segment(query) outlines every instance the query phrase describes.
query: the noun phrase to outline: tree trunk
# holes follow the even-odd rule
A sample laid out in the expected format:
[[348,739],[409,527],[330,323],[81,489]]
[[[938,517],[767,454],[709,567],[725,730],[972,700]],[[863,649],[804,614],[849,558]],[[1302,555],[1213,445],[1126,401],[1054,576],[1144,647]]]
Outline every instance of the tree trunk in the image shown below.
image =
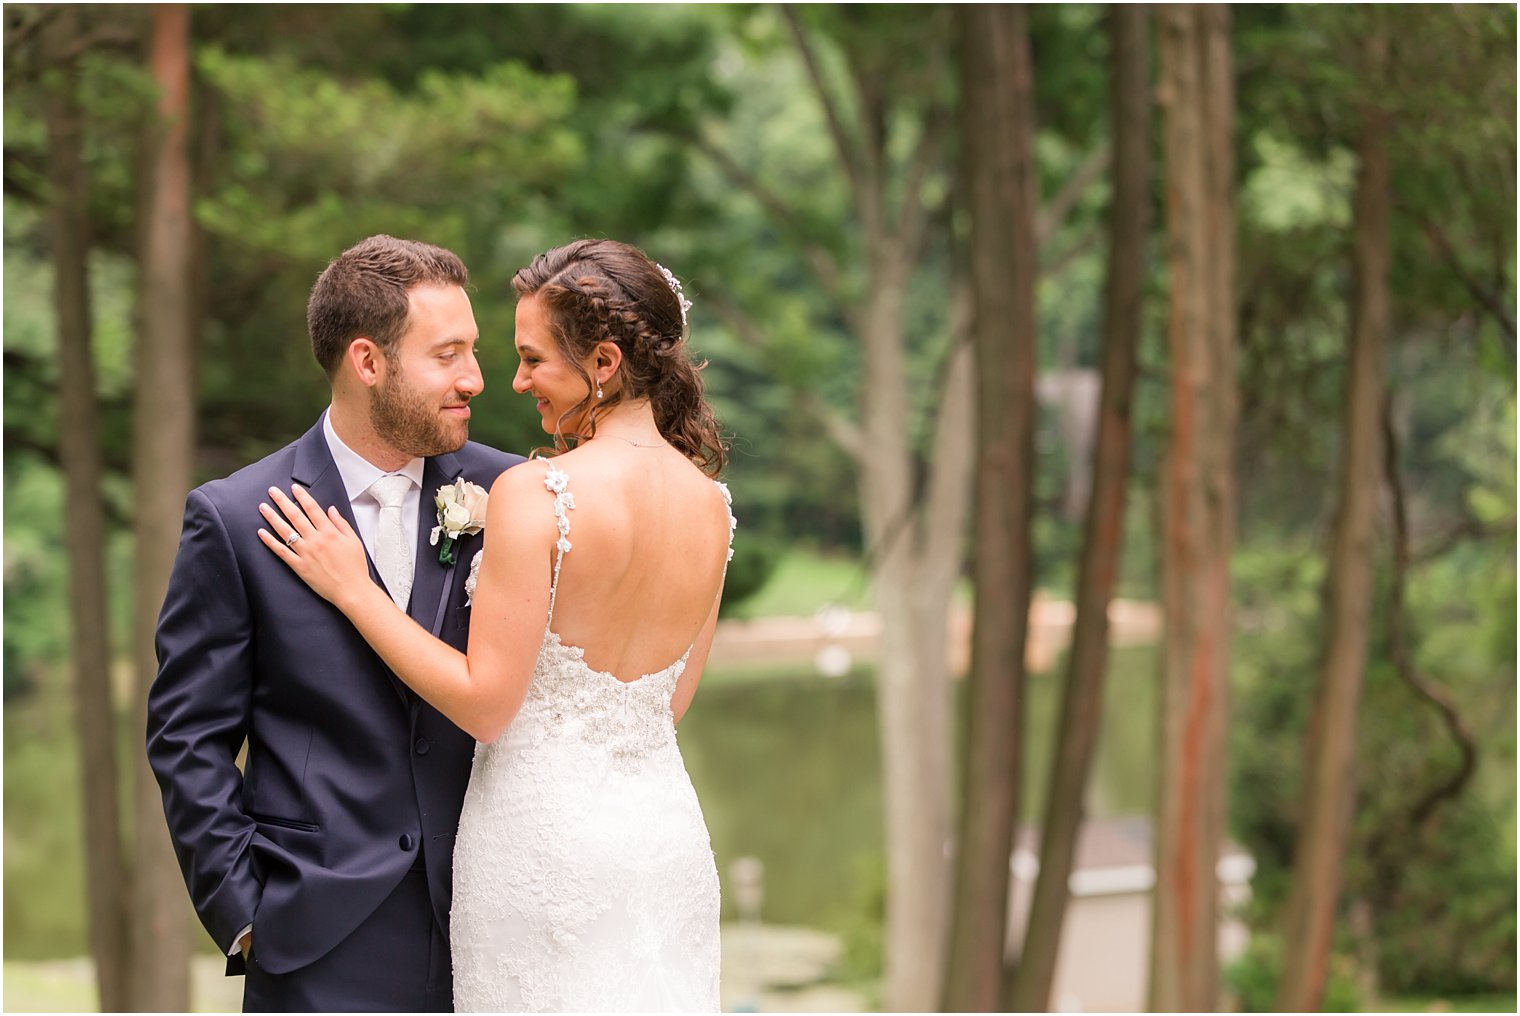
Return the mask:
[[915,511],[907,430],[908,409],[901,325],[901,287],[907,273],[906,262],[893,260],[891,243],[878,248],[866,317],[870,324],[861,337],[867,365],[862,400],[863,432],[873,455],[861,465],[862,504],[876,603],[883,627],[877,697],[882,733],[887,845],[887,934],[886,1007],[920,1011],[932,1005],[940,976],[948,880],[947,846],[950,796],[948,675],[945,659],[924,659],[919,613],[914,607],[914,586],[918,571],[913,522]]
[[[780,227],[796,241],[829,297],[844,311],[865,367],[858,397],[859,424],[826,409],[820,416],[833,437],[856,460],[865,544],[883,636],[877,682],[886,820],[887,888],[884,1007],[924,1012],[938,1002],[948,917],[951,779],[949,667],[946,654],[949,601],[961,564],[971,464],[971,368],[969,352],[953,333],[942,398],[932,426],[929,455],[917,456],[908,387],[903,312],[904,292],[918,264],[928,206],[926,175],[940,161],[940,120],[931,101],[927,113],[911,107],[921,98],[892,92],[876,61],[853,59],[850,47],[872,32],[867,14],[837,35],[845,59],[848,101],[841,103],[800,11],[790,4],[779,7],[820,106],[855,212],[855,247],[867,252],[861,294],[844,281],[845,269],[832,251],[808,237],[785,202],[716,145],[697,141],[732,182],[758,197]],[[891,122],[911,119],[918,135],[907,160],[895,160],[887,142]],[[917,30],[933,61],[938,62],[939,12]]]
[[[139,729],[144,729],[146,693],[158,671],[153,639],[178,541],[183,502],[190,485],[195,447],[193,362],[191,180],[188,135],[190,111],[190,13],[187,5],[160,5],[153,9],[150,66],[160,94],[156,114],[148,129],[142,232],[134,428],[134,532],[136,551],[134,611],[134,663],[138,680]],[[139,759],[136,784],[136,876],[131,916],[133,922],[132,1007],[142,1010],[187,1011],[190,1003],[188,982],[189,930],[183,884],[163,819],[161,795],[144,756]]]
[[[1365,670],[1373,580],[1379,481],[1384,349],[1389,322],[1389,236],[1391,209],[1390,168],[1386,145],[1391,123],[1385,110],[1369,107],[1364,113],[1358,149],[1360,162],[1354,208],[1353,272],[1355,280],[1337,513],[1333,530],[1327,593],[1327,646],[1308,728],[1301,812],[1286,916],[1284,968],[1275,1006],[1283,1011],[1314,1011],[1322,1007],[1355,788],[1355,721]],[[1387,39],[1376,30],[1365,43],[1375,82],[1387,57]]]
[[1048,1007],[1069,893],[1068,887],[1101,718],[1103,686],[1108,658],[1108,610],[1120,561],[1131,439],[1131,404],[1141,326],[1150,197],[1150,90],[1145,9],[1135,4],[1110,8],[1113,45],[1112,102],[1114,121],[1114,195],[1110,215],[1110,251],[1104,320],[1102,386],[1092,488],[1076,593],[1076,612],[1064,696],[1042,826],[1040,863],[1010,1007],[1016,1011],[1040,1011]]
[[1160,703],[1162,760],[1157,797],[1150,1008],[1157,1011],[1209,1011],[1217,1008],[1218,856],[1224,833],[1226,715],[1231,627],[1229,564],[1234,535],[1233,448],[1237,398],[1235,390],[1233,96],[1227,12],[1221,5],[1168,5],[1160,17],[1161,86],[1166,160],[1166,216],[1171,284],[1169,335],[1172,381],[1172,429],[1162,477],[1164,638]]
[[951,1011],[996,1011],[1002,1009],[1010,853],[1018,810],[1025,646],[1032,576],[1030,521],[1033,462],[1035,342],[1034,297],[1036,188],[1033,161],[1032,71],[1025,9],[1019,5],[974,5],[961,9],[965,149],[977,386],[974,557],[975,600],[968,700],[967,762],[944,1004]]
[[[121,834],[115,715],[110,678],[110,656],[105,557],[106,527],[101,491],[103,461],[91,339],[89,272],[88,182],[82,160],[82,115],[77,98],[77,67],[74,58],[65,55],[54,61],[45,97],[48,140],[49,213],[59,354],[59,458],[66,485],[68,578],[75,713],[83,789],[89,934],[101,1011],[119,1011],[125,1007],[127,969],[125,903],[128,886]],[[47,29],[49,51],[61,55],[73,47],[80,30],[74,10],[57,11]]]
[[1230,696],[1230,652],[1233,624],[1230,566],[1236,535],[1235,444],[1239,411],[1238,366],[1238,312],[1235,277],[1236,253],[1235,91],[1229,6],[1218,4],[1201,8],[1203,87],[1201,95],[1205,133],[1208,256],[1205,262],[1210,315],[1208,339],[1212,381],[1206,389],[1208,430],[1203,433],[1205,522],[1210,543],[1202,590],[1209,607],[1210,634],[1202,651],[1194,651],[1194,662],[1208,665],[1212,695],[1205,725],[1202,828],[1214,852],[1214,860],[1197,873],[1208,888],[1210,923],[1200,926],[1194,997],[1217,1009],[1220,996],[1218,949],[1219,920],[1217,864],[1228,830],[1228,727]]
[[[918,95],[899,95],[878,62],[851,51],[872,30],[863,23],[840,34],[851,95],[841,104],[797,8],[784,4],[780,9],[819,101],[854,206],[859,249],[867,252],[863,299],[840,284],[841,268],[827,249],[804,243],[826,286],[844,309],[862,355],[864,374],[859,391],[859,426],[834,416],[831,428],[857,459],[863,528],[883,637],[877,682],[886,820],[887,885],[884,1008],[927,1012],[939,999],[948,918],[951,780],[949,668],[945,650],[950,594],[960,567],[970,468],[970,364],[965,350],[952,339],[944,396],[931,431],[932,448],[918,474],[907,375],[903,296],[920,258],[927,208],[926,175],[940,160],[940,120],[932,103],[920,111]],[[899,100],[918,131],[909,157],[898,161],[888,143]],[[938,63],[943,15],[936,13],[917,31],[934,65]],[[756,181],[731,165],[726,171],[753,189]],[[785,206],[774,199],[765,203],[785,220]]]

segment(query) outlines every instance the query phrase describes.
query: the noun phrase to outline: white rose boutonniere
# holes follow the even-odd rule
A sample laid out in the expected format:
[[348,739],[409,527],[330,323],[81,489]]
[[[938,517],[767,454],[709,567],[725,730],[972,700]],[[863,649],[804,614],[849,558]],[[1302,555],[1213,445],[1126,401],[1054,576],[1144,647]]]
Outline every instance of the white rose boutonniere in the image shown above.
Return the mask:
[[455,563],[454,545],[461,536],[478,534],[484,529],[488,492],[480,486],[460,478],[453,483],[439,488],[435,497],[439,525],[431,531],[430,544],[439,545],[442,538],[439,554],[440,563],[449,567]]

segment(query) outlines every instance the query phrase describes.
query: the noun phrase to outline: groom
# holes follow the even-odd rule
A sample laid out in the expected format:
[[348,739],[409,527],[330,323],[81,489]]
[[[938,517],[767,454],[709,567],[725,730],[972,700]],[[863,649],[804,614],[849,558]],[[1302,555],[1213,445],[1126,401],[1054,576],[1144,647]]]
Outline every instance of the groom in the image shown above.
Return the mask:
[[370,551],[371,575],[423,627],[462,651],[470,623],[464,577],[483,536],[463,536],[448,566],[428,538],[438,521],[434,494],[460,477],[484,487],[522,458],[467,441],[471,399],[483,389],[465,267],[454,254],[431,245],[376,235],[341,253],[320,276],[309,299],[308,323],[314,354],[331,381],[331,406],[303,437],[267,458],[189,493],[180,546],[156,632],[160,670],[148,700],[147,753],[163,793],[166,818],[192,900],[209,934],[229,956],[228,974],[245,972],[245,1011],[452,1011],[448,937],[452,849],[474,747],[472,740],[403,686],[343,617],[261,544],[259,507],[272,487],[304,486],[320,504],[337,506]]

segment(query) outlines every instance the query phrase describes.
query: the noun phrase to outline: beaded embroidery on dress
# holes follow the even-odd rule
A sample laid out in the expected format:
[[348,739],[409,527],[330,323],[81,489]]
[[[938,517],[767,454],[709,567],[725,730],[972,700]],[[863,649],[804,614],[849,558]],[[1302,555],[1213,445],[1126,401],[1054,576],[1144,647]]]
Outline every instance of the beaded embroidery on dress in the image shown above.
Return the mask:
[[[523,706],[502,738],[477,747],[455,847],[451,933],[456,1011],[719,1011],[719,884],[707,828],[676,742],[671,700],[691,650],[662,670],[626,683],[586,665],[582,649],[562,642],[551,626],[562,558],[571,549],[569,512],[575,508],[566,473],[550,464],[544,480],[554,499],[559,534],[544,637]],[[730,506],[730,558],[734,522]]]

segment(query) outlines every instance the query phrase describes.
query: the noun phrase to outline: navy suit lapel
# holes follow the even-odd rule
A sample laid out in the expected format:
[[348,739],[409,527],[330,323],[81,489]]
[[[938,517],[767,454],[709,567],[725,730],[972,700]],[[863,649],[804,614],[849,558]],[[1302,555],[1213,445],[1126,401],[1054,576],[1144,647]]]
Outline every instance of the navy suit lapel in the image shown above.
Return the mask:
[[[306,488],[320,506],[335,505],[348,524],[357,532],[357,526],[350,501],[340,473],[331,455],[322,427],[320,423],[302,437],[297,445],[292,479]],[[383,582],[366,547],[366,555],[372,580],[383,587]]]
[[452,483],[462,473],[462,466],[455,454],[449,453],[425,460],[414,560],[414,579],[407,613],[426,630],[436,635],[439,630],[438,622],[459,568],[459,562],[446,566],[439,562],[439,546],[430,543],[431,531],[437,526],[437,510],[434,498],[439,488]]
[[[326,440],[321,421],[298,440],[292,479],[306,488],[317,503],[322,506],[335,505],[353,530],[358,531],[349,497]],[[410,705],[412,694],[402,681],[386,668],[387,675],[404,704]],[[384,583],[366,547],[366,556],[371,580],[384,589]],[[416,602],[415,589],[412,598]]]

